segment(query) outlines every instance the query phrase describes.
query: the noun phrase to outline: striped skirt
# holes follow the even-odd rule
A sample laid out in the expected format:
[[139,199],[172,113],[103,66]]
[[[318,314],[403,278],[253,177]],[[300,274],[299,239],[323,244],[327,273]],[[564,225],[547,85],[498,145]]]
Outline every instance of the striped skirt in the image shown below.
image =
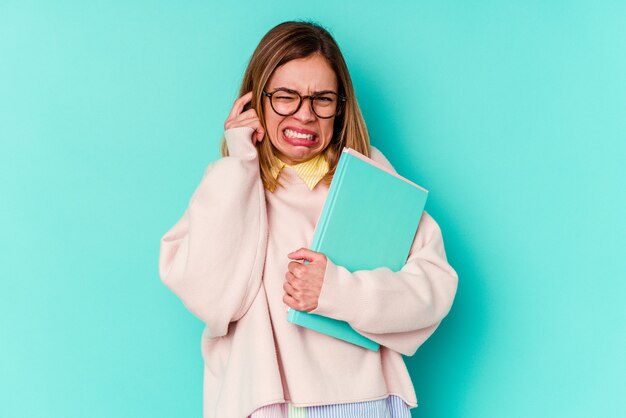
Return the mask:
[[391,394],[388,398],[378,400],[352,403],[304,407],[296,407],[288,403],[273,404],[262,407],[254,411],[248,418],[411,418],[409,407],[400,397]]

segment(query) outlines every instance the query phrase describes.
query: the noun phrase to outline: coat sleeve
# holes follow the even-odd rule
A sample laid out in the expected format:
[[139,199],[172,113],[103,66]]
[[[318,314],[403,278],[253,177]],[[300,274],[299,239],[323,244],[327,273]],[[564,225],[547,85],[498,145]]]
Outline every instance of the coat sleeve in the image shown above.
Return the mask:
[[400,271],[394,272],[387,268],[351,272],[328,259],[323,284],[317,306],[311,313],[318,314],[348,322],[356,331],[382,345],[409,356],[413,355],[417,349],[435,330],[450,309],[456,292],[458,279],[457,274],[447,261],[440,229],[430,214],[423,212],[407,261]]
[[230,129],[224,133],[230,155],[214,162],[208,166],[200,183],[191,198],[188,207],[180,219],[161,239],[160,246],[159,272],[161,279],[181,300],[190,311],[205,323],[210,337],[226,336],[229,323],[237,320],[245,314],[260,289],[267,242],[267,223],[264,190],[260,177],[257,151],[251,141],[252,128],[243,127]]

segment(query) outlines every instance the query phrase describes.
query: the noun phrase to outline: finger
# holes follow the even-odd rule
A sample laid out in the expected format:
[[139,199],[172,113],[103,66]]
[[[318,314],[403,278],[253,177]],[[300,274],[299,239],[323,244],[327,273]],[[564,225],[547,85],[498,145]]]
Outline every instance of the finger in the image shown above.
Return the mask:
[[299,310],[299,302],[289,295],[285,294],[283,297],[283,302],[292,309]]
[[283,286],[283,288],[286,293],[287,294],[295,299],[296,299],[298,291],[288,282],[285,282]]
[[264,136],[264,131],[263,127],[258,119],[249,118],[251,119],[237,120],[225,123],[224,130],[232,129],[240,127],[248,127],[252,128],[254,133],[258,134],[260,131]]
[[237,116],[241,114],[243,109],[245,105],[251,101],[252,97],[252,91],[250,91],[242,96],[236,100],[235,101],[232,108],[227,120],[236,118]]
[[233,107],[229,116],[230,117],[234,118],[241,114],[245,105],[251,101],[252,96],[252,92],[248,92],[239,98],[234,102]]
[[256,130],[260,129],[262,130],[263,128],[259,119],[255,116],[248,116],[250,117],[240,119],[238,118],[230,123],[233,126],[245,126],[253,128]]
[[256,118],[251,118],[243,120],[237,120],[225,123],[225,130],[240,127],[250,127],[254,129],[251,138],[254,145],[257,141],[261,141],[264,137],[265,131],[260,121]]
[[248,110],[234,117],[230,117],[226,119],[224,126],[225,130],[231,128],[243,126],[247,126],[245,124],[251,121],[258,120],[258,117],[254,109],[248,109]]
[[302,263],[295,261],[293,261],[288,264],[288,272],[295,278],[302,278],[304,271],[305,267]]
[[235,119],[241,119],[254,118],[258,119],[258,116],[255,109],[251,108],[245,111],[244,111],[238,115]]
[[304,311],[307,307],[307,303],[295,297],[288,294],[284,294],[283,297],[283,302],[293,309],[299,310],[300,311]]
[[298,280],[299,280],[295,275],[288,271],[285,275],[286,282],[288,282],[294,289],[298,287]]
[[311,262],[315,261],[318,257],[317,256],[318,253],[315,252],[306,248],[300,248],[300,249],[296,251],[289,254],[288,253],[288,258],[295,260],[303,260]]
[[258,121],[259,119],[254,109],[248,109],[246,111],[231,119],[227,119],[225,123],[233,123],[248,122],[256,120]]

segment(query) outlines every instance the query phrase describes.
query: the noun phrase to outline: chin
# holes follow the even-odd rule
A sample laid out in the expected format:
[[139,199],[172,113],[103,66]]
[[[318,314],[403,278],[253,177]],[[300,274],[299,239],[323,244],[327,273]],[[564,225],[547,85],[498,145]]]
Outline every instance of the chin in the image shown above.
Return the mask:
[[314,150],[309,149],[299,150],[288,149],[281,153],[286,159],[297,162],[303,162],[315,157],[322,152]]
[[284,157],[282,158],[292,161],[303,162],[315,157],[323,152],[324,148],[320,147],[319,139],[315,144],[296,145],[287,141],[280,141],[280,147],[275,147],[278,152]]

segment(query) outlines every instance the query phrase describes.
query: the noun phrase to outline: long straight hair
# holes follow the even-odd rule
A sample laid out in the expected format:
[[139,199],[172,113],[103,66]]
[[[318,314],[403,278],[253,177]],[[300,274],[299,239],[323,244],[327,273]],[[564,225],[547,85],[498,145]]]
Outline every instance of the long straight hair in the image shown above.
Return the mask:
[[[260,167],[260,175],[264,185],[269,190],[274,190],[279,184],[270,172],[276,157],[273,146],[268,139],[262,103],[262,92],[275,70],[290,61],[309,57],[315,54],[319,54],[326,59],[334,71],[338,80],[339,94],[347,97],[339,114],[335,117],[332,140],[322,152],[329,163],[329,173],[321,180],[328,185],[332,180],[339,158],[344,147],[349,147],[369,157],[370,153],[370,142],[367,128],[357,101],[352,82],[343,56],[336,42],[328,31],[316,23],[289,21],[275,26],[263,37],[250,59],[242,81],[239,97],[252,91],[252,100],[245,110],[251,107],[254,108],[266,133],[264,140],[256,143]],[[222,137],[221,148],[221,156],[228,156],[227,142]]]

